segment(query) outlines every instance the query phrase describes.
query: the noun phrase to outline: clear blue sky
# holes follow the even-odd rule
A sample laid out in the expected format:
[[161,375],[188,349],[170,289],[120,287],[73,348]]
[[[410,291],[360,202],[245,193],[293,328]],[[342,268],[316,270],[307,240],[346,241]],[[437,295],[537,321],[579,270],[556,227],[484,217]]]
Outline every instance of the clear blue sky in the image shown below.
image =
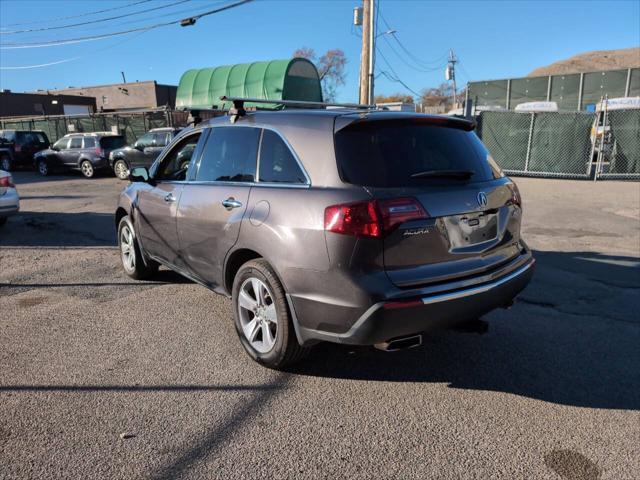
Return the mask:
[[[42,48],[0,49],[0,67],[31,66],[80,57],[76,60],[48,67],[19,70],[0,70],[0,87],[20,91],[121,82],[121,70],[129,81],[154,79],[161,83],[177,84],[182,73],[189,68],[289,57],[297,47],[308,46],[320,53],[333,48],[342,48],[348,60],[346,85],[339,89],[339,101],[357,100],[360,41],[357,29],[351,25],[353,7],[361,3],[357,0],[305,0],[293,1],[257,0],[252,3],[201,19],[192,27],[170,26],[142,33],[83,43]],[[458,81],[476,80],[524,76],[537,67],[586,51],[640,46],[640,1],[446,1],[417,1],[379,0],[378,4],[382,14],[410,54],[424,61],[422,71],[416,70],[416,65],[390,37],[395,53],[381,36],[378,45],[398,77],[414,90],[439,85],[444,79],[445,56],[451,47],[459,58]],[[124,14],[173,3],[178,0],[157,0],[126,8],[133,1],[97,0],[0,0],[0,26],[4,31],[62,25]],[[1,45],[82,37],[129,29],[183,17],[225,4],[232,0],[192,0],[172,7],[117,20],[80,27],[29,33],[0,35]],[[408,92],[403,86],[380,76],[376,82],[376,93]],[[92,16],[57,21],[53,19],[115,7],[119,9]],[[375,70],[390,70],[379,55]],[[17,27],[9,24],[43,21]],[[379,32],[388,29],[380,18]]]

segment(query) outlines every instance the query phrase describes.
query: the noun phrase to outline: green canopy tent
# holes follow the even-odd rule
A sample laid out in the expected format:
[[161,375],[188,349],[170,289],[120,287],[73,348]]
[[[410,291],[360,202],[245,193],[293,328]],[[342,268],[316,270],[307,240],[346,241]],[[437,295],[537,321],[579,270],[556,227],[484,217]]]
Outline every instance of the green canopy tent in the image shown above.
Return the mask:
[[[275,60],[188,70],[181,77],[176,96],[176,109],[227,109],[231,107],[230,102],[222,102],[219,97],[223,96],[280,100],[300,100],[322,102],[322,93],[319,75],[313,63],[303,58],[296,58],[287,60]],[[260,108],[278,108],[278,103],[271,104],[260,104]],[[247,107],[257,106],[247,103]]]

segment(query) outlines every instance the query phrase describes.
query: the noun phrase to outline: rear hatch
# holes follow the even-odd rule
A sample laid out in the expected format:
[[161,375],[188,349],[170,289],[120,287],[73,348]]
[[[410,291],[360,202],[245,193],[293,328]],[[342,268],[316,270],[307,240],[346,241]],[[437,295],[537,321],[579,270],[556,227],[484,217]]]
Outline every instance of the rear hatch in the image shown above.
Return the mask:
[[477,275],[499,267],[518,255],[522,249],[519,243],[521,210],[519,195],[514,184],[502,174],[472,129],[472,123],[443,117],[411,116],[372,113],[368,115],[343,116],[336,121],[335,144],[339,170],[343,181],[364,187],[374,198],[383,223],[383,260],[385,271],[393,283],[400,287],[412,287]]
[[105,136],[100,139],[100,146],[103,152],[101,156],[105,158],[109,158],[110,153],[115,150],[121,148],[125,146],[126,142],[124,137],[119,135],[108,135],[110,136]]

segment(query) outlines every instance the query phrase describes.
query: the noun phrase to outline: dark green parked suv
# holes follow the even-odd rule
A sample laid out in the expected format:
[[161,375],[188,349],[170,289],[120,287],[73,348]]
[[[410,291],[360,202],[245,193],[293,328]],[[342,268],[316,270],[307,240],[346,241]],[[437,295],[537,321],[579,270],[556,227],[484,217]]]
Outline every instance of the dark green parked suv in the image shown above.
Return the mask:
[[7,171],[13,170],[17,167],[32,166],[35,153],[48,148],[50,144],[49,140],[44,132],[40,131],[14,130],[6,130],[0,130],[0,169]]

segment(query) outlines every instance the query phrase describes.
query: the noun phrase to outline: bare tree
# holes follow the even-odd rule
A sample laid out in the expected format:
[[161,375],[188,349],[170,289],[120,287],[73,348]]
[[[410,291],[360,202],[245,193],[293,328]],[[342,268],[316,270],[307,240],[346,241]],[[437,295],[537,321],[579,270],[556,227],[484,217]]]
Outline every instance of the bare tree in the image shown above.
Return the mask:
[[339,49],[333,49],[329,50],[318,59],[314,49],[306,47],[302,47],[294,52],[293,56],[297,58],[305,58],[311,61],[316,65],[321,83],[323,92],[323,97],[325,101],[335,101],[338,87],[344,85],[346,76],[344,69],[347,61],[343,51]]
[[[436,106],[443,105],[447,108],[451,108],[453,99],[453,88],[451,84],[447,83],[443,83],[437,87],[427,88],[423,89],[419,101],[422,104],[426,106]],[[458,98],[464,98],[464,87],[458,93]]]
[[414,104],[414,98],[408,94],[397,93],[389,95],[379,95],[375,96],[375,104],[381,103],[385,103],[400,102],[410,104]]

